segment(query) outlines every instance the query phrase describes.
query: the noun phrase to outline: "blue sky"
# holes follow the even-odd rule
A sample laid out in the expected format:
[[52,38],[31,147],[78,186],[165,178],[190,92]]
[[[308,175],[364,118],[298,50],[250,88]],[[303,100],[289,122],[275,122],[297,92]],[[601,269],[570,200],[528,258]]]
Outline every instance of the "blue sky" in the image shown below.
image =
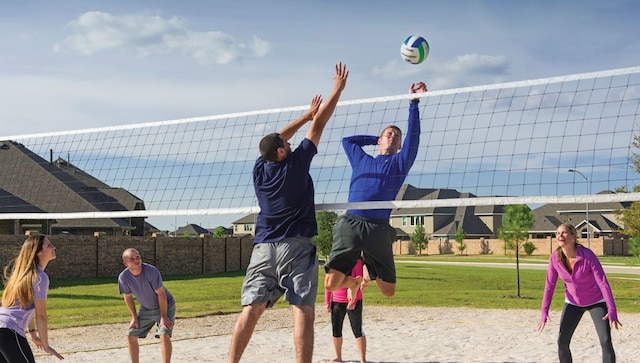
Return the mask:
[[[10,135],[134,123],[307,104],[311,94],[328,92],[327,74],[338,60],[346,63],[352,72],[343,100],[405,93],[410,81],[423,80],[434,90],[636,66],[640,57],[640,27],[637,22],[640,6],[636,1],[426,1],[276,1],[105,1],[42,1],[0,2],[0,43],[0,96],[2,100],[2,135]],[[400,43],[408,34],[420,34],[430,42],[431,52],[425,63],[416,66],[404,63],[399,54]]]
[[[291,106],[306,105],[313,94],[329,92],[333,63],[345,61],[351,72],[342,100],[402,94],[411,82],[423,79],[431,90],[437,90],[637,66],[640,59],[640,4],[635,1],[399,1],[200,1],[40,1],[0,2],[0,92],[2,119],[0,134],[5,136],[156,121]],[[409,33],[426,37],[431,49],[428,59],[421,65],[409,65],[400,58],[399,45]]]

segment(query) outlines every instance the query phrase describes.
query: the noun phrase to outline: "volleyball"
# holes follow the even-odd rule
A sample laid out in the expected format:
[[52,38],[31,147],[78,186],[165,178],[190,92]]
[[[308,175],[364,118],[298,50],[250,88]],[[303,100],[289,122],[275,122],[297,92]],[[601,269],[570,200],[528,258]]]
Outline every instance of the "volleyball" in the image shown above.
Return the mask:
[[423,62],[427,57],[429,53],[429,44],[424,38],[420,36],[410,35],[404,41],[401,47],[401,55],[404,60],[412,64],[419,64]]

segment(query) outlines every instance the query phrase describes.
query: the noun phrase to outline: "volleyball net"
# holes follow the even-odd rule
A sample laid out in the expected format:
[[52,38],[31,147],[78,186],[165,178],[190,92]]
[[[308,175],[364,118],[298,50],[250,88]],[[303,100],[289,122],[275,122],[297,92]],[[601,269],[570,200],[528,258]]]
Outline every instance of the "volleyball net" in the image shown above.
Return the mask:
[[[311,170],[318,210],[342,210],[348,207],[371,208],[430,207],[472,205],[623,201],[639,201],[639,193],[599,193],[640,184],[640,177],[629,164],[634,152],[632,145],[634,135],[639,135],[640,85],[640,66],[583,74],[446,90],[432,90],[421,96],[420,108],[422,133],[418,155],[405,183],[418,188],[450,189],[473,194],[475,198],[385,201],[347,204],[351,168],[341,146],[341,138],[355,134],[378,135],[385,126],[394,124],[406,130],[410,94],[341,101],[324,131]],[[292,107],[108,127],[0,137],[0,156],[4,170],[0,178],[5,213],[0,213],[0,219],[68,219],[237,214],[258,212],[252,181],[252,168],[257,157],[259,139],[271,132],[276,132],[307,110],[309,105]],[[36,168],[45,168],[69,188],[92,193],[91,207],[70,203],[60,196],[39,210],[20,209],[25,205],[37,205],[38,201],[29,199],[48,195],[51,185],[27,181],[38,175]],[[99,191],[112,196],[119,191],[143,201],[144,209],[113,208],[113,199],[95,197]],[[293,149],[303,140],[307,125],[290,140]],[[374,154],[378,151],[373,147],[365,150]],[[19,155],[8,152],[18,148]]]

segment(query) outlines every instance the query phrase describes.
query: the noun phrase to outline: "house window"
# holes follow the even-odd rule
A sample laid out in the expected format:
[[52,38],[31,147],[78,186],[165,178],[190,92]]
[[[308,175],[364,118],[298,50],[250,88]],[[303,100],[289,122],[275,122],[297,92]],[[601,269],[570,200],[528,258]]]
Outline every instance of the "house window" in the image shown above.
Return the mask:
[[407,218],[408,217],[404,216],[402,218],[402,226],[405,227],[407,226]]
[[253,224],[245,224],[244,226],[244,230],[247,231],[252,231],[253,229]]
[[424,226],[424,216],[412,216],[411,219],[411,226],[415,226],[419,224]]

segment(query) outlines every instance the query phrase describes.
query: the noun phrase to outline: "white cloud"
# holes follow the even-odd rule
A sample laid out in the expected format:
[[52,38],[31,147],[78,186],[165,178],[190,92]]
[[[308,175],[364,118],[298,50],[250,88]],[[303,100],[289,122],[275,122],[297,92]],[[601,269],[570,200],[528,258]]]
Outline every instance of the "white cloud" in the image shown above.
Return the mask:
[[396,60],[390,61],[380,66],[374,66],[372,70],[372,75],[385,79],[398,79],[412,77],[417,77],[425,80],[431,89],[443,89],[466,86],[470,85],[470,80],[476,81],[475,85],[482,83],[490,83],[501,82],[509,66],[509,62],[505,56],[493,56],[474,54],[466,54],[464,55],[459,55],[454,58],[444,62],[440,62],[428,59],[424,63],[417,65],[410,64]]
[[415,75],[425,71],[424,70],[421,65],[413,65],[406,62],[401,62],[397,60],[392,60],[381,66],[374,66],[372,70],[372,75],[377,76],[383,79],[387,79],[402,78]]
[[472,73],[503,73],[508,66],[508,62],[506,56],[494,56],[480,55],[475,53],[473,54],[458,55],[454,61],[448,63],[443,67],[450,72]]
[[270,46],[268,42],[255,36],[247,43],[240,42],[231,35],[218,31],[195,31],[190,29],[190,24],[185,20],[178,17],[164,18],[156,15],[130,14],[118,16],[103,12],[96,11],[84,13],[68,25],[73,33],[65,38],[61,43],[54,46],[55,51],[91,56],[100,52],[119,50],[132,50],[140,57],[177,53],[184,54],[192,58],[199,64],[226,64],[248,58],[263,58],[270,52]]

